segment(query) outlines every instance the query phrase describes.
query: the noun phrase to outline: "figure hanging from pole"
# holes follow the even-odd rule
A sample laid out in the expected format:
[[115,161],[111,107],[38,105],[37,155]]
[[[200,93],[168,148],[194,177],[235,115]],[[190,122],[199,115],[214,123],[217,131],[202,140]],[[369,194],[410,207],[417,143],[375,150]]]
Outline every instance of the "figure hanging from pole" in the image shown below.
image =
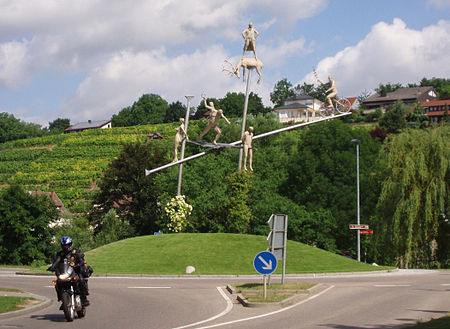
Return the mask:
[[213,102],[209,102],[209,106],[206,101],[206,96],[203,96],[204,102],[205,107],[210,110],[209,119],[208,123],[204,130],[199,136],[197,140],[199,143],[203,137],[208,133],[211,128],[213,128],[216,132],[217,133],[213,142],[214,145],[217,145],[217,141],[221,135],[222,131],[221,130],[218,126],[219,121],[222,117],[227,123],[228,124],[230,124],[230,122],[225,116],[222,109],[216,110]]
[[251,125],[244,134],[242,138],[242,141],[244,153],[244,170],[247,171],[247,158],[249,162],[249,167],[250,171],[253,171],[252,162],[253,150],[252,146],[253,132],[253,128]]
[[189,141],[189,139],[185,130],[185,122],[184,118],[180,118],[179,121],[180,121],[180,125],[176,128],[176,134],[174,140],[174,160],[171,162],[177,162],[178,160],[178,148],[183,139],[183,134],[187,141]]

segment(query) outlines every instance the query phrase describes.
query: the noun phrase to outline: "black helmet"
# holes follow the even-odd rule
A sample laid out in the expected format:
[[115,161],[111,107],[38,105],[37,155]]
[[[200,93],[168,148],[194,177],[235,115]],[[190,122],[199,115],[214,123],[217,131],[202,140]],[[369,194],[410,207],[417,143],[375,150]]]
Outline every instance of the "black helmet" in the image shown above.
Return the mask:
[[73,248],[72,241],[72,239],[68,236],[66,236],[61,239],[61,246],[64,253],[65,254],[67,254],[71,252]]

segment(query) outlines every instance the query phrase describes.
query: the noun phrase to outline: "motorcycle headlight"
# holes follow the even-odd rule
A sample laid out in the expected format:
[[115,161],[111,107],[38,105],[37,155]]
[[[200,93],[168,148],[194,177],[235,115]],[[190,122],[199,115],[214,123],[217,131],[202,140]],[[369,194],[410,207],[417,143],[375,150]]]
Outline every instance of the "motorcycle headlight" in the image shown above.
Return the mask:
[[60,275],[57,277],[61,280],[66,280],[69,276],[69,274],[67,273],[65,273]]

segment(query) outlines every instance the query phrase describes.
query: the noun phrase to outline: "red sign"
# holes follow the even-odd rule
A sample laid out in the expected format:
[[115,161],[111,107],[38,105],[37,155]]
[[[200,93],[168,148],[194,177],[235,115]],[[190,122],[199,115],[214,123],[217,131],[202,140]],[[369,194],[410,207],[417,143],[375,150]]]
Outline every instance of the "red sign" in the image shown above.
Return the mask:
[[361,235],[369,235],[373,234],[373,230],[361,230],[359,231]]

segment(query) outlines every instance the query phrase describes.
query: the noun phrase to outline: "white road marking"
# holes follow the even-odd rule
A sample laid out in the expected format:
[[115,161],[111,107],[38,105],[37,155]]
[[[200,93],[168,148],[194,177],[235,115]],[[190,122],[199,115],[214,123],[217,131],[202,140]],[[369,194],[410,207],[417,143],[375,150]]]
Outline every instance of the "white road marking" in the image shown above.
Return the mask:
[[229,312],[230,312],[233,306],[233,304],[229,297],[226,295],[220,287],[217,287],[218,290],[222,296],[226,301],[227,302],[227,306],[225,310],[218,314],[212,317],[205,320],[190,324],[187,325],[174,328],[172,329],[179,329],[186,328],[202,324],[203,323],[211,321],[223,316]]
[[171,287],[165,286],[132,286],[127,288],[131,289],[171,289]]
[[450,284],[440,284],[443,286],[450,286]]
[[373,285],[376,287],[408,287],[412,285],[407,284],[380,284],[378,285]]
[[[328,291],[334,287],[334,284],[326,289],[317,294],[299,302],[279,310],[264,314],[263,314],[256,316],[245,318],[231,321],[217,324],[198,328],[196,329],[204,329],[222,326],[236,323],[245,321],[252,320],[268,316],[283,312],[302,304],[314,299],[318,297]],[[179,328],[175,328],[173,329],[177,329]]]

